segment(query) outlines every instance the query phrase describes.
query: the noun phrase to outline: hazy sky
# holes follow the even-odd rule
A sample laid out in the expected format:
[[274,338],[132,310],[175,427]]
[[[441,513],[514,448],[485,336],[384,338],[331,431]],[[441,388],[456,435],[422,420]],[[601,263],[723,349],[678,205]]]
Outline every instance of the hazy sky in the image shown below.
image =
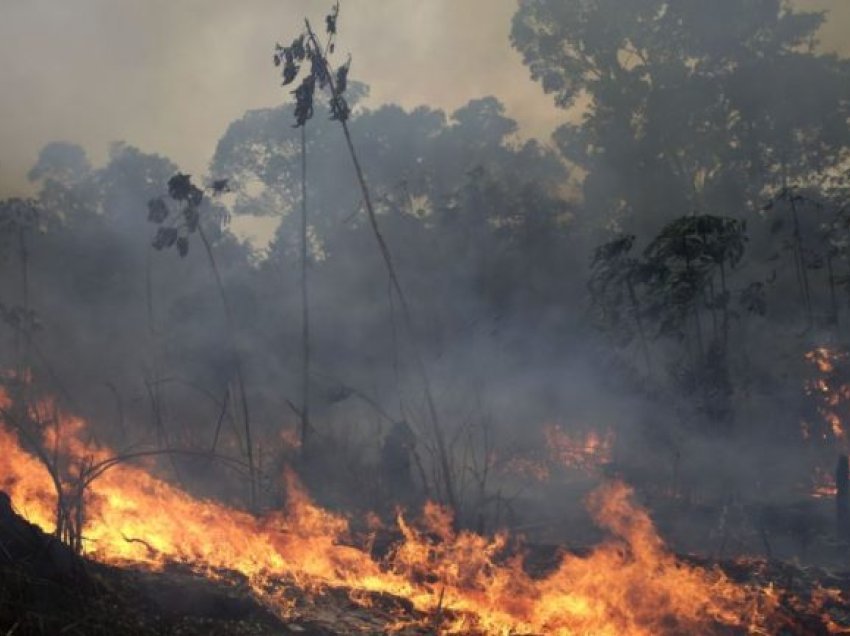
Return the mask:
[[[104,160],[110,141],[122,140],[148,151],[164,154],[192,173],[202,173],[228,123],[249,109],[277,105],[285,95],[270,60],[274,41],[286,42],[300,29],[302,16],[309,15],[319,24],[332,0],[0,0],[0,196],[21,192],[27,172],[45,142],[60,139],[82,144],[96,164]],[[494,93],[506,104],[509,114],[520,122],[524,135],[546,138],[563,116],[531,81],[517,54],[509,45],[508,34],[516,0],[345,0],[341,11],[339,51],[353,53],[352,77],[371,85],[370,104],[393,102],[408,106],[426,103],[450,110],[475,97]],[[827,48],[850,52],[845,36],[850,23],[850,0],[796,0],[801,7],[831,10],[831,20],[821,36]]]

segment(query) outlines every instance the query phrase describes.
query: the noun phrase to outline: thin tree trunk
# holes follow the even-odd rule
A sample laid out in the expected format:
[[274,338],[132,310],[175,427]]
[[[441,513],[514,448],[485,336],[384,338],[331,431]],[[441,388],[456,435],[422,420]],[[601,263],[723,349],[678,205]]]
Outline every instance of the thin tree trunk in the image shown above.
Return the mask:
[[448,504],[455,509],[457,502],[445,439],[433,396],[430,380],[413,324],[412,312],[399,280],[387,245],[378,225],[369,190],[353,144],[347,122],[341,121],[346,141],[363,195],[370,223],[388,272],[394,290],[399,299],[403,318],[411,337],[415,364],[422,379],[426,402],[438,450],[444,488]]
[[800,283],[807,314],[807,324],[810,329],[813,325],[813,314],[811,292],[806,269],[804,249],[799,221],[799,217],[793,192],[789,192],[789,199],[793,217],[794,229],[795,249]]
[[198,224],[198,232],[205,249],[215,280],[222,304],[224,309],[231,351],[234,357],[236,377],[243,419],[249,475],[249,500],[252,510],[256,504],[256,477],[250,421],[250,415],[241,361],[241,357],[238,352],[235,340],[235,325],[230,304],[227,297],[219,270],[213,254],[211,245],[201,224]]
[[216,452],[221,431],[224,421],[227,416],[227,412],[229,404],[231,390],[228,385],[225,389],[224,398],[222,402],[220,411],[210,451],[212,453]]
[[306,126],[301,126],[301,166],[302,170],[301,189],[301,277],[300,281],[302,308],[302,370],[301,385],[302,393],[301,416],[301,451],[306,454],[310,427],[310,376],[311,356],[308,285],[307,277],[308,261],[308,215]]
[[638,301],[630,272],[626,277],[627,288],[641,342],[642,349],[647,369],[648,374],[652,375],[652,368],[650,354],[645,331]]
[[[695,292],[693,297],[692,308],[693,312],[700,364],[704,361],[705,355],[705,350],[701,322],[698,305],[699,293]],[[687,246],[687,240],[683,237],[683,245],[685,256],[686,266],[686,270],[692,284],[696,286],[696,281],[692,275],[692,271],[690,255]]]
[[830,294],[830,320],[838,332],[839,323],[839,311],[835,287],[835,280],[833,264],[833,254],[828,252],[826,261],[827,265],[829,290]]
[[[411,337],[414,362],[421,377],[433,433],[436,441],[444,489],[447,503],[456,509],[457,501],[444,433],[440,421],[433,396],[430,380],[413,324],[412,313],[396,272],[388,246],[379,228],[369,189],[346,120],[339,119],[364,201],[370,225],[377,242],[393,288],[399,299],[403,318]],[[339,98],[332,70],[323,55],[323,60],[328,78],[328,85],[335,100]],[[308,20],[306,24],[309,36],[317,52],[321,54],[322,50]]]
[[27,397],[29,382],[25,376],[30,364],[30,348],[32,321],[30,319],[29,253],[26,237],[26,230],[20,217],[18,223],[18,236],[21,277],[22,319],[18,321],[17,332],[17,360],[18,368],[17,372],[18,378],[22,383],[21,387],[24,400],[24,409],[28,403]]

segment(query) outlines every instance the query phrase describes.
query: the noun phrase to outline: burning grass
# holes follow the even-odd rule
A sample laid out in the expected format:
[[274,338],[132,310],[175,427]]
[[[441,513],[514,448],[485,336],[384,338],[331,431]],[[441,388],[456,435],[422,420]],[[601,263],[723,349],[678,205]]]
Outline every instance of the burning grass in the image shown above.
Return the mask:
[[[415,633],[420,630],[449,634],[632,635],[738,633],[769,634],[778,623],[782,602],[773,586],[734,581],[718,567],[684,561],[667,550],[646,511],[635,505],[628,486],[609,482],[590,495],[587,504],[596,522],[609,533],[611,539],[580,556],[564,551],[546,574],[533,576],[526,571],[517,541],[505,534],[488,537],[454,529],[450,511],[429,503],[415,524],[400,513],[395,521],[400,539],[381,559],[372,555],[369,538],[355,537],[346,516],[316,506],[290,471],[285,475],[287,503],[283,510],[259,517],[214,501],[196,499],[137,464],[119,463],[92,481],[85,496],[84,552],[104,564],[137,566],[160,572],[177,564],[211,579],[221,579],[225,573],[237,573],[259,599],[284,619],[303,617],[321,607],[342,607],[351,620],[351,606],[373,614],[360,627],[350,623],[343,632]],[[54,485],[42,463],[22,447],[16,434],[0,428],[0,483],[21,513],[47,531],[52,531],[58,505]],[[88,465],[111,454],[109,450],[85,440],[85,423],[65,416],[44,441],[45,447],[59,449],[71,475],[73,465]],[[807,612],[817,615],[821,611],[816,598],[806,601]]]

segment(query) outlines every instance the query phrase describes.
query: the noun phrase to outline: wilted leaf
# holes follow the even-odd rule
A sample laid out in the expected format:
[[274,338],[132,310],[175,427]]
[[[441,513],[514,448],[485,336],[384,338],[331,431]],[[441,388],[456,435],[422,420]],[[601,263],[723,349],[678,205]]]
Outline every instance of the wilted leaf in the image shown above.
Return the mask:
[[336,91],[338,95],[342,95],[347,90],[347,82],[351,60],[349,59],[345,65],[338,67],[336,74]]
[[311,74],[304,78],[298,88],[293,92],[296,99],[296,104],[294,112],[296,120],[295,126],[298,127],[305,125],[308,120],[313,117],[313,98],[315,87],[315,76]]
[[190,175],[179,173],[169,179],[168,184],[168,192],[171,197],[176,200],[185,200],[188,198],[191,187],[192,187]]
[[349,118],[350,112],[350,108],[342,95],[338,95],[330,100],[331,113],[331,120],[345,121]]
[[304,43],[305,39],[305,35],[302,33],[299,37],[295,39],[289,49],[294,59],[301,61],[305,58],[306,54],[306,49]]
[[191,176],[187,174],[178,173],[171,178],[168,183],[169,196],[178,201],[187,201],[194,205],[200,205],[203,197],[203,192],[191,182]]
[[178,230],[173,227],[160,227],[155,236],[152,243],[153,247],[159,250],[170,247],[175,244],[178,237]]
[[288,59],[284,66],[282,74],[283,78],[283,82],[282,85],[286,86],[294,81],[298,74],[299,68],[295,63]]
[[318,81],[320,89],[324,89],[328,83],[329,77],[326,61],[319,52],[312,52],[310,59],[311,61],[311,75],[315,81]]
[[339,3],[337,2],[332,9],[330,14],[326,15],[326,29],[327,33],[331,35],[335,35],[337,31],[337,23],[339,12]]

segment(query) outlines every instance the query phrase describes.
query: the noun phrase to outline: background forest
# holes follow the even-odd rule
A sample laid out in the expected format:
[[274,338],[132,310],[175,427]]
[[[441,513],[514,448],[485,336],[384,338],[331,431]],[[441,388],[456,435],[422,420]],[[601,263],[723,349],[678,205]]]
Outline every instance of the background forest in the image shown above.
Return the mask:
[[[253,506],[277,505],[276,481],[290,462],[323,503],[383,510],[426,496],[455,500],[464,523],[491,526],[515,521],[515,507],[535,506],[552,494],[538,479],[548,430],[612,440],[604,471],[623,475],[649,499],[672,490],[687,501],[791,499],[809,491],[815,471],[831,471],[848,441],[839,421],[845,397],[824,404],[818,378],[828,366],[830,383],[842,384],[850,323],[850,61],[818,51],[815,36],[825,17],[775,0],[629,0],[520,0],[510,39],[537,84],[565,113],[551,144],[520,141],[497,96],[476,98],[454,112],[361,104],[369,88],[357,82],[357,50],[347,90],[348,121],[378,221],[410,309],[408,322],[379,250],[340,125],[317,90],[312,120],[297,128],[288,86],[279,108],[249,111],[223,131],[207,174],[174,181],[181,168],[165,158],[116,142],[105,165],[92,166],[81,147],[62,141],[47,144],[29,174],[38,196],[0,201],[2,367],[32,370],[32,390],[48,392],[93,424],[90,434],[114,448],[195,448],[247,459],[260,475]],[[247,502],[249,485],[212,461],[170,456],[161,467],[196,491]],[[302,268],[302,130],[306,141],[307,263],[310,368],[305,397]],[[268,246],[237,239],[230,221],[244,217],[270,217],[277,226]],[[423,369],[432,390],[435,415],[423,390]],[[270,67],[244,70],[279,81]],[[450,466],[440,465],[441,430]],[[338,48],[345,50],[344,6]]]

